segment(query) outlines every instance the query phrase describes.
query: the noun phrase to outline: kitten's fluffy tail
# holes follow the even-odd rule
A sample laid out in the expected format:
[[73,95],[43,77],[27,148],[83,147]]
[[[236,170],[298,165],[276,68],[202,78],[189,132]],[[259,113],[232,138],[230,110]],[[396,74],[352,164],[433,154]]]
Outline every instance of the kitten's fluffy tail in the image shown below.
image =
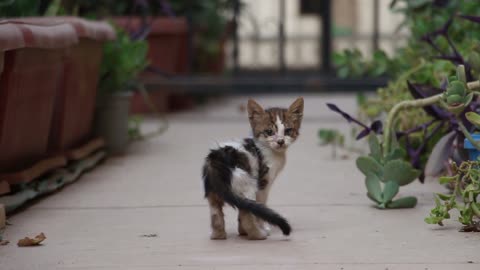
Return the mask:
[[291,231],[291,227],[286,219],[271,209],[262,204],[258,203],[255,201],[240,197],[229,190],[228,191],[218,195],[222,197],[226,202],[242,210],[245,210],[273,225],[275,225],[279,227],[284,235],[289,235]]

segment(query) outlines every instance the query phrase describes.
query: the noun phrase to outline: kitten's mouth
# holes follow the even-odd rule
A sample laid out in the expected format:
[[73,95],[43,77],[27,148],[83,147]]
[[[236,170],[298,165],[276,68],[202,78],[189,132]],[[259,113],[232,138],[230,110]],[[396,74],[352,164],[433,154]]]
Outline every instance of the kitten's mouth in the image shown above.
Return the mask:
[[272,147],[273,149],[279,151],[283,151],[287,149],[287,147],[284,143],[284,145],[280,145],[276,144],[278,145],[274,145],[274,147]]

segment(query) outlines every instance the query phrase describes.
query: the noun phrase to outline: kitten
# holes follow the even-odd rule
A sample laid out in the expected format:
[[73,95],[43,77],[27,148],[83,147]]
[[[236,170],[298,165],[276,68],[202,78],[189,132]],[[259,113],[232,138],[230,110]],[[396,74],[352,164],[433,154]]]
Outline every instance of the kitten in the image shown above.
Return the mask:
[[286,149],[299,137],[299,131],[303,116],[304,103],[303,98],[297,98],[288,109],[280,108],[270,108],[265,110],[251,98],[247,105],[249,121],[253,132],[253,138],[247,138],[242,141],[229,142],[220,144],[218,148],[212,150],[207,157],[203,169],[203,176],[205,196],[209,201],[212,233],[210,239],[226,239],[223,209],[224,202],[239,210],[238,223],[238,231],[240,235],[245,235],[252,240],[262,240],[267,238],[269,229],[264,222],[280,227],[284,235],[290,235],[291,227],[286,219],[265,205],[267,200],[270,189],[275,179],[286,163]]

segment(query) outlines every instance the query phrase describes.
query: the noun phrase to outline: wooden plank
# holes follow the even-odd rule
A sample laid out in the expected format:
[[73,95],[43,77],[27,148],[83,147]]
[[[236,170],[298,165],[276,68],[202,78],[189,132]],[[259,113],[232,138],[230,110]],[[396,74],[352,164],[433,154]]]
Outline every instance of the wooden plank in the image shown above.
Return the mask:
[[6,213],[5,208],[3,204],[0,204],[0,230],[6,227]]
[[80,160],[88,156],[101,148],[105,146],[105,141],[101,138],[96,138],[81,146],[67,153],[67,156],[69,160]]
[[52,170],[66,165],[67,163],[66,158],[62,156],[58,156],[47,159],[42,160],[35,164],[31,167],[22,171],[17,172],[13,173],[0,174],[0,179],[7,181],[11,185],[16,184],[27,183]]
[[7,181],[1,180],[0,181],[0,195],[2,195],[6,194],[10,192],[10,187]]

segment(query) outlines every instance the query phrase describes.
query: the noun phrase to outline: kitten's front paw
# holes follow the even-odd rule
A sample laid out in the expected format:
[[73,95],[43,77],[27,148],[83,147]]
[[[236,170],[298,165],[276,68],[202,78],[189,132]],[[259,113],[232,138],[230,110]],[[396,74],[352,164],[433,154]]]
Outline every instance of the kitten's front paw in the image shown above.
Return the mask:
[[228,237],[226,237],[226,232],[224,231],[213,231],[210,236],[210,239],[213,240],[224,240]]

